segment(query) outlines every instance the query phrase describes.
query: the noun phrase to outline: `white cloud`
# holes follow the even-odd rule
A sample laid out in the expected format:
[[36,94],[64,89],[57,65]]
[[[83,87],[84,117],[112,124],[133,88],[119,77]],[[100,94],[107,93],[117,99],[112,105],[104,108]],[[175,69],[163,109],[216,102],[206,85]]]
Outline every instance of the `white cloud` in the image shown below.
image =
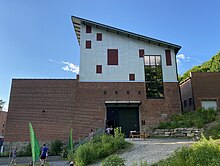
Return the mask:
[[67,65],[61,68],[63,69],[63,70],[72,72],[78,74],[79,74],[79,66],[69,62],[63,62],[65,61],[61,62],[61,63]]
[[51,59],[47,59],[51,62],[56,63],[62,65],[64,64],[66,66],[61,67],[62,70],[74,73],[79,74],[79,66],[70,62],[62,61],[58,61]]
[[185,59],[186,58],[184,54],[178,54],[177,57],[177,59]]

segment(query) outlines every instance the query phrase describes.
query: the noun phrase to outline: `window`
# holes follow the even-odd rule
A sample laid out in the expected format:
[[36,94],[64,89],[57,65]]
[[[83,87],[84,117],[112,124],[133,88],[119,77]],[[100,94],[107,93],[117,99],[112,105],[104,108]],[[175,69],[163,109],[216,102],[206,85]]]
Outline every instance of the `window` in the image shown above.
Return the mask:
[[91,49],[91,41],[86,41],[86,49]]
[[171,66],[172,65],[171,58],[171,54],[170,50],[165,50],[166,58],[166,64],[167,66]]
[[187,100],[184,100],[184,108],[188,107],[187,106]]
[[87,25],[86,26],[86,33],[91,33],[91,26]]
[[135,74],[129,74],[129,80],[131,81],[135,81]]
[[102,41],[102,33],[97,33],[97,41]]
[[101,74],[102,72],[102,65],[96,65],[96,72],[97,74]]
[[118,49],[108,49],[107,52],[107,64],[110,65],[118,65]]
[[151,55],[149,56],[144,56],[144,60],[145,66],[144,65],[145,71],[145,75],[146,93],[147,93],[146,96],[148,98],[162,98],[164,97],[163,86],[163,80],[162,69],[161,60],[161,56],[157,55]]
[[143,49],[139,49],[139,57],[144,57],[144,50]]
[[192,98],[189,98],[189,106],[192,106],[193,102]]

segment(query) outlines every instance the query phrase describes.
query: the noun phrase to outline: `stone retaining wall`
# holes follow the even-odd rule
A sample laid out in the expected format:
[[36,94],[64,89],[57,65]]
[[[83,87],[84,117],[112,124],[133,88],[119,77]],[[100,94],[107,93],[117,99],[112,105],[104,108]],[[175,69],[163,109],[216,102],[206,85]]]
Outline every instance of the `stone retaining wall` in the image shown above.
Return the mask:
[[161,137],[175,137],[188,138],[192,138],[199,139],[201,136],[201,132],[202,134],[204,130],[203,128],[199,129],[195,128],[176,128],[174,129],[155,129],[152,134],[154,135],[152,136]]

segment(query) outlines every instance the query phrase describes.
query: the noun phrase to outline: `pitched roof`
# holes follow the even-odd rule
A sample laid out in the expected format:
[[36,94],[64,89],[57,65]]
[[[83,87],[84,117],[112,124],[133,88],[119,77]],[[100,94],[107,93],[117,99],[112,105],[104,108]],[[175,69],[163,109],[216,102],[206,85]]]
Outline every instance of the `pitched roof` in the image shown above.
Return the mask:
[[126,36],[132,38],[149,43],[156,45],[162,46],[170,48],[173,48],[175,51],[176,54],[181,48],[181,46],[167,42],[159,40],[149,37],[145,36],[130,32],[116,28],[106,25],[92,21],[81,18],[80,17],[72,16],[71,18],[73,23],[75,32],[78,40],[79,46],[80,44],[80,38],[81,24],[89,25],[91,26],[95,26],[96,28],[105,30],[109,32],[117,33],[117,34]]

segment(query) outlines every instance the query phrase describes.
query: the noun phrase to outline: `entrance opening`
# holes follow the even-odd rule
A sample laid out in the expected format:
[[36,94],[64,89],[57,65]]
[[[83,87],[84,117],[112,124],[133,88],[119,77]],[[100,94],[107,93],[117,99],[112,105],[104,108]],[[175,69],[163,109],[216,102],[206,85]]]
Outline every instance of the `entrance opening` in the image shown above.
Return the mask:
[[139,125],[139,107],[107,107],[107,118],[106,125],[108,126],[112,126],[113,128],[120,127],[122,128],[122,132],[127,136],[125,137],[129,137],[130,131],[138,131],[140,130]]

